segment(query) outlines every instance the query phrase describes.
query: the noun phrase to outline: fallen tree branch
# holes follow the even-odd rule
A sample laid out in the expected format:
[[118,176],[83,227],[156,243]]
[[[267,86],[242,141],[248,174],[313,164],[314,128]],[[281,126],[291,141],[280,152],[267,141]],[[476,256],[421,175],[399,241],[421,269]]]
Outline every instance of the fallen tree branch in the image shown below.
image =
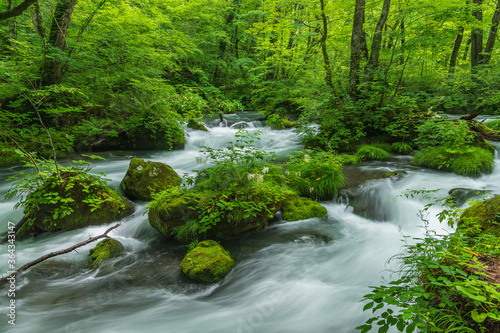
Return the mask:
[[74,245],[66,249],[54,252],[52,252],[41,257],[24,265],[16,271],[11,272],[11,274],[0,279],[0,282],[6,282],[10,279],[14,278],[20,273],[29,268],[50,258],[63,254],[71,252],[76,249],[92,242],[101,238],[109,237],[106,235],[114,229],[120,226],[120,222],[106,230],[103,234],[87,239],[87,240]]

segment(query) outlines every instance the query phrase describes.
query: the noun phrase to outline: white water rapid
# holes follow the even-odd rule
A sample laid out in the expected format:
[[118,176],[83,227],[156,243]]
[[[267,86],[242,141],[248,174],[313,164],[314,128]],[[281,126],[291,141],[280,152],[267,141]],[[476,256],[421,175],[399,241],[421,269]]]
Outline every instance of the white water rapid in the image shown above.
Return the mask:
[[[92,271],[87,269],[88,251],[95,243],[40,264],[23,273],[15,282],[15,298],[7,297],[8,286],[1,289],[0,332],[32,333],[59,332],[76,333],[80,332],[119,333],[137,332],[160,333],[231,333],[291,333],[356,332],[355,327],[364,323],[371,313],[363,313],[360,299],[371,290],[368,286],[381,284],[387,260],[400,251],[403,235],[421,237],[424,232],[418,213],[428,201],[422,197],[410,199],[399,196],[408,190],[439,189],[438,194],[445,196],[451,188],[485,189],[500,195],[500,167],[491,174],[474,179],[443,172],[410,167],[408,157],[397,157],[387,162],[371,162],[355,167],[359,175],[375,172],[400,171],[400,177],[365,181],[358,190],[369,199],[384,218],[377,222],[353,214],[353,208],[334,202],[321,202],[328,210],[328,218],[275,223],[260,233],[245,239],[224,244],[238,262],[234,269],[222,282],[212,285],[196,284],[184,277],[178,268],[187,247],[171,244],[149,225],[143,202],[136,203],[135,214],[110,235],[124,244],[127,253]],[[208,132],[190,131],[185,150],[136,152],[134,156],[167,163],[181,175],[197,168],[196,160],[202,145],[220,149],[233,140],[238,127],[244,127],[251,132],[262,131],[259,147],[283,156],[302,148],[294,130],[274,131],[258,122],[241,122],[245,116],[227,116],[228,123],[237,122],[231,127],[212,126]],[[36,239],[15,242],[16,268],[49,252],[63,249],[104,232],[111,224],[65,232],[39,235]],[[133,153],[125,156],[108,155],[106,161],[96,162],[94,171],[104,172],[111,180],[110,185],[118,189]],[[6,233],[8,221],[18,222],[23,213],[12,209],[16,201],[0,201],[0,233]],[[3,242],[0,246],[0,272],[8,272],[8,245]],[[0,168],[0,194],[3,198],[11,183],[4,180],[13,172]],[[432,217],[440,208],[431,208],[430,228],[443,233],[451,230]],[[15,326],[9,325],[8,308],[10,299],[15,299]]]

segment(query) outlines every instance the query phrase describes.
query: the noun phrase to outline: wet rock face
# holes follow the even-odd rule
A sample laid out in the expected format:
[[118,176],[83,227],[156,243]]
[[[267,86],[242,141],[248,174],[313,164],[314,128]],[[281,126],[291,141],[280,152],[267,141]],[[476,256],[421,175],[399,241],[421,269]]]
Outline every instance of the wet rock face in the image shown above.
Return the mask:
[[287,195],[283,203],[282,209],[283,211],[283,219],[287,221],[295,221],[307,219],[317,217],[323,217],[327,215],[327,210],[317,202],[311,199],[298,196],[299,195]]
[[180,176],[168,165],[158,162],[145,161],[135,157],[130,163],[129,167],[125,176],[120,185],[120,187],[126,196],[132,199],[144,200],[147,201],[152,200],[152,194],[157,193],[172,187],[179,186],[181,182]]
[[462,206],[468,200],[479,196],[482,194],[486,193],[488,191],[474,189],[460,188],[455,188],[453,189],[452,189],[448,192],[451,198],[450,197],[449,201],[453,201],[455,206],[458,207]]
[[218,243],[212,240],[208,240],[199,243],[193,250],[188,253],[181,263],[181,269],[184,274],[193,280],[206,283],[214,283],[221,280],[230,272],[234,265],[234,261],[226,250]]

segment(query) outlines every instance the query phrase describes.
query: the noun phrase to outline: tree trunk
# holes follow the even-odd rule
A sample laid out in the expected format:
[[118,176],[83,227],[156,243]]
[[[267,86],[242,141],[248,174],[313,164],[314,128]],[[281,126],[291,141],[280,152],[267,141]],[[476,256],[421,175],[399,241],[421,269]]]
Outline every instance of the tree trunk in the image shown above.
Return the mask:
[[34,3],[38,0],[26,0],[17,6],[13,8],[11,8],[11,0],[8,0],[8,7],[7,11],[0,13],[0,21],[8,19],[12,17],[18,16],[20,15],[28,8]]
[[59,84],[62,80],[62,69],[64,62],[60,55],[57,54],[65,51],[67,45],[66,38],[68,28],[73,10],[77,0],[58,0],[54,13],[48,41],[49,49],[46,55],[42,69],[42,85],[46,86],[55,84]]
[[326,43],[328,35],[328,24],[325,12],[325,4],[324,0],[320,0],[321,12],[321,16],[323,28],[320,41],[323,58],[324,61],[325,77],[326,84],[333,89],[333,83],[332,78],[331,65],[327,49]]
[[483,57],[482,62],[484,64],[488,64],[491,58],[491,53],[493,50],[494,44],[497,37],[498,26],[500,21],[500,0],[498,0],[497,3],[496,7],[492,20],[490,31],[487,42],[485,48]]
[[375,30],[371,48],[370,59],[365,69],[365,76],[364,81],[369,82],[373,80],[374,72],[378,68],[379,60],[379,56],[381,48],[382,36],[383,28],[386,23],[389,13],[391,0],[384,0],[383,6],[380,18]]
[[450,60],[449,69],[449,74],[453,74],[455,70],[456,65],[459,52],[463,38],[464,28],[460,27],[454,43],[454,45],[451,56]]
[[350,94],[351,98],[356,99],[358,93],[359,77],[363,45],[364,35],[363,28],[365,13],[365,0],[356,0],[355,11],[354,15],[352,32],[351,43],[351,52],[350,67],[349,82]]
[[40,37],[45,38],[45,30],[43,24],[42,13],[41,13],[39,1],[36,1],[33,7],[32,15],[32,19],[34,26],[34,28],[36,32]]
[[[479,28],[475,28],[471,33],[471,70],[474,74],[477,70],[477,66],[482,63],[481,58],[482,60],[483,42],[483,30]],[[483,0],[473,0],[473,2],[476,6],[472,14],[477,21],[478,26],[482,21],[483,14],[481,7]]]

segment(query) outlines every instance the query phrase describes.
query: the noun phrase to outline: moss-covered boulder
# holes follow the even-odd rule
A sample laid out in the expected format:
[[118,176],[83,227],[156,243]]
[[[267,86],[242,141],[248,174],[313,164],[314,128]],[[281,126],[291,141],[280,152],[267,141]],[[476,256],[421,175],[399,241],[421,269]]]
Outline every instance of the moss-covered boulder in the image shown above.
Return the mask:
[[204,131],[208,131],[205,125],[196,121],[192,119],[190,119],[189,121],[188,119],[187,127],[192,129]]
[[109,223],[123,218],[134,212],[133,204],[121,196],[115,191],[107,186],[98,176],[76,170],[66,170],[60,172],[60,179],[56,174],[45,178],[45,183],[27,197],[24,211],[25,215],[22,225],[18,225],[17,234],[18,238],[38,235],[44,232],[65,231],[89,226]]
[[120,187],[126,196],[132,199],[145,200],[152,200],[152,194],[160,192],[169,188],[179,186],[181,183],[181,177],[169,166],[159,162],[145,161],[138,158],[133,158],[131,161],[125,176],[120,184]]
[[500,196],[495,197],[475,204],[471,207],[466,209],[462,214],[457,226],[457,230],[469,236],[473,236],[479,234],[491,234],[500,237]]
[[268,202],[254,194],[253,201],[256,207],[260,205],[266,205],[267,210],[255,211],[251,214],[243,214],[245,210],[235,204],[235,208],[231,210],[224,210],[218,217],[218,221],[200,235],[199,230],[203,227],[199,222],[201,216],[210,206],[212,210],[218,207],[217,203],[228,202],[231,198],[220,198],[217,193],[209,190],[186,193],[179,189],[172,189],[163,192],[150,203],[148,218],[151,226],[167,237],[172,237],[183,243],[188,243],[199,236],[219,240],[226,240],[239,238],[257,232],[266,228],[273,215],[281,209],[282,202]]
[[287,221],[294,221],[307,219],[317,217],[322,217],[327,215],[327,209],[321,205],[317,202],[311,199],[298,196],[299,195],[290,194],[285,196],[282,207],[283,215],[283,219]]
[[101,241],[93,248],[89,250],[89,255],[90,259],[89,268],[96,268],[104,261],[109,258],[115,257],[122,253],[124,249],[123,245],[118,241],[112,238],[108,238]]
[[468,200],[477,197],[482,194],[486,193],[488,191],[482,190],[473,189],[461,188],[453,188],[455,189],[451,189],[448,193],[450,197],[447,201],[449,202],[452,201],[456,207],[460,207],[461,206]]
[[218,243],[212,240],[208,240],[199,243],[196,247],[185,256],[180,265],[182,272],[190,278],[196,281],[207,283],[214,283],[219,281],[225,277],[230,272],[234,265],[234,260],[231,258],[229,253]]

